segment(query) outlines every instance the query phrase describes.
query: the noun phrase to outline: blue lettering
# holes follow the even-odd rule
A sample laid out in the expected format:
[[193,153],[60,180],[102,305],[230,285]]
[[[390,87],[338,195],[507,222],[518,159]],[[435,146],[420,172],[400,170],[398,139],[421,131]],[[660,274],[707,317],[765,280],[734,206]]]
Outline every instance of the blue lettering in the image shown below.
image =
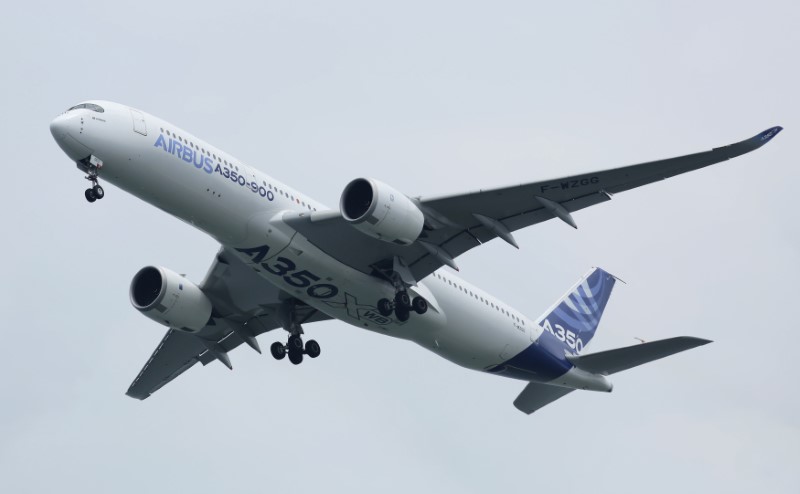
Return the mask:
[[[244,175],[215,163],[211,157],[205,156],[197,150],[191,149],[188,145],[180,143],[176,140],[172,138],[167,138],[161,133],[154,143],[154,147],[162,148],[166,152],[200,169],[209,174],[217,173],[233,182],[249,189],[254,193],[258,194],[270,201],[274,201],[275,196],[273,192],[258,185],[256,181],[249,182]],[[310,295],[319,298],[329,298],[339,290],[335,288],[332,290],[324,290],[331,285],[321,285],[317,287],[312,287],[315,291]]]
[[[203,168],[204,162],[204,157],[199,153],[195,152],[193,158],[193,163],[195,167],[199,169]],[[199,161],[198,163],[198,159],[199,157]]]

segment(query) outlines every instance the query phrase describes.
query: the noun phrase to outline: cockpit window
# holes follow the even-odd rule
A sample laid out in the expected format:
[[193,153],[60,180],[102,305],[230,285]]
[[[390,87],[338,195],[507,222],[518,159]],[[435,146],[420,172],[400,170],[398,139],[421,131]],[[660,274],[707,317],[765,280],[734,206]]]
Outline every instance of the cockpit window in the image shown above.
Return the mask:
[[103,113],[104,109],[100,106],[95,104],[89,103],[84,103],[77,105],[70,108],[66,111],[69,111],[77,109],[86,109],[94,111],[99,113]]

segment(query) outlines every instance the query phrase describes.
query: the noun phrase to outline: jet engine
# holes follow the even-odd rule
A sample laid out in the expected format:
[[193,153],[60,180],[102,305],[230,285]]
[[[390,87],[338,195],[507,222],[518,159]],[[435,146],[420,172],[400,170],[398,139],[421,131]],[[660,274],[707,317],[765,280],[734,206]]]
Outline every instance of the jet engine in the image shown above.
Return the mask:
[[423,213],[408,197],[389,186],[376,180],[367,178],[360,178],[352,181],[345,187],[340,200],[340,211],[345,220],[352,224],[355,228],[368,235],[381,240],[401,245],[407,245],[413,243],[421,234],[425,221]]
[[130,288],[130,298],[132,305],[146,316],[159,323],[169,327],[189,332],[197,331],[203,328],[211,318],[212,310],[212,303],[199,287],[182,276],[163,267],[148,266],[143,268],[134,276]]

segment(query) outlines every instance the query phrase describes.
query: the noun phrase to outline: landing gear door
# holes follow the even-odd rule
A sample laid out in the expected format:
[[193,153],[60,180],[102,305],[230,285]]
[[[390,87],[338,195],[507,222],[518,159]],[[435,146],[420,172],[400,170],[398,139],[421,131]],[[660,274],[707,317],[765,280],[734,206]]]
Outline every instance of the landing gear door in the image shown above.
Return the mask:
[[143,114],[140,112],[135,110],[131,110],[131,113],[133,121],[133,129],[135,132],[145,136],[147,135],[147,131],[146,124]]

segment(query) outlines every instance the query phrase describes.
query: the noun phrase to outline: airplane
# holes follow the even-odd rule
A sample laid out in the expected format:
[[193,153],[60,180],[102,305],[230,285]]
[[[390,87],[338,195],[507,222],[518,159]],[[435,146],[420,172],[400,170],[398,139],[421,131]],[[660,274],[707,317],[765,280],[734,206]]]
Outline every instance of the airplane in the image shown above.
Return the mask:
[[612,391],[609,375],[711,342],[687,335],[586,354],[617,278],[600,268],[593,268],[535,321],[454,274],[457,256],[496,237],[519,249],[513,231],[555,218],[577,229],[573,212],[611,200],[614,194],[734,158],[763,146],[783,129],[775,126],[745,141],[694,154],[613,169],[500,188],[432,198],[411,197],[373,178],[357,178],[345,186],[338,209],[331,209],[176,126],[143,111],[109,101],[90,100],[71,107],[51,121],[50,130],[57,144],[91,183],[84,195],[91,204],[106,197],[101,178],[212,236],[221,246],[204,280],[199,285],[162,266],[145,266],[132,278],[129,296],[133,307],[169,329],[125,394],[143,400],[198,362],[204,365],[217,360],[232,370],[229,352],[244,343],[261,354],[257,335],[281,328],[289,334],[287,343],[274,342],[269,349],[275,360],[287,359],[295,365],[322,353],[316,340],[303,341],[306,326],[318,321],[335,319],[374,332],[411,341],[460,366],[526,382],[514,405],[528,415],[575,390]]

